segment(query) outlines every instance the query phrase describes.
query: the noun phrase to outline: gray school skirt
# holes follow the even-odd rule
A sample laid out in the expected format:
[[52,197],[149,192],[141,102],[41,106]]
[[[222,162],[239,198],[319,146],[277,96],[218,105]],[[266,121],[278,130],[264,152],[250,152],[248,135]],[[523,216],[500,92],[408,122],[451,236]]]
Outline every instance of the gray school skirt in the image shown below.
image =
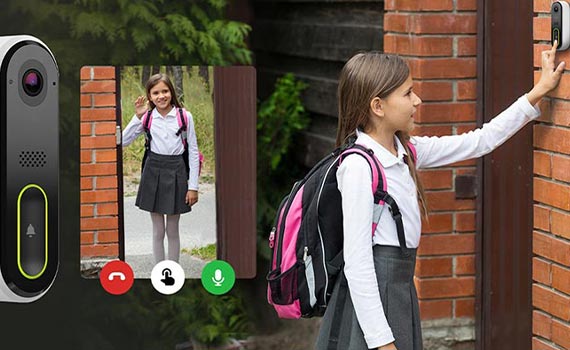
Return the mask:
[[188,189],[188,177],[185,164],[182,155],[163,155],[149,152],[142,173],[135,204],[140,209],[151,212],[170,215],[185,213],[191,211],[191,207],[185,203],[186,196]]
[[[423,350],[418,298],[413,280],[416,258],[416,249],[408,249],[409,256],[405,257],[399,247],[373,245],[374,262],[381,300],[386,317],[395,339],[395,345],[398,350]],[[342,302],[343,297],[339,297],[340,286],[343,282],[347,288],[345,275],[341,274],[337,280],[328,306],[324,315],[315,348],[317,350],[364,350],[368,349],[353,306],[348,289],[344,300],[344,307],[337,308],[337,301]],[[341,313],[340,328],[337,324],[338,334],[331,334],[331,329],[337,316]]]

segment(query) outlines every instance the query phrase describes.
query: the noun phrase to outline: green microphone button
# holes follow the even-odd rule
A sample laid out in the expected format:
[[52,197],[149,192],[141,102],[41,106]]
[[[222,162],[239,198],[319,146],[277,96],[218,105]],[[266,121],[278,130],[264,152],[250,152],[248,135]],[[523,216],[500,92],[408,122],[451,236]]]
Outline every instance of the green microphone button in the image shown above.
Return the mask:
[[210,293],[216,295],[221,295],[225,294],[231,290],[235,283],[236,276],[234,270],[230,264],[222,260],[214,260],[204,266],[201,276],[202,286]]
[[48,260],[48,202],[46,193],[39,185],[33,184],[28,184],[19,192],[17,207],[17,257],[18,269],[23,276],[31,280],[39,278],[44,272],[47,266]]

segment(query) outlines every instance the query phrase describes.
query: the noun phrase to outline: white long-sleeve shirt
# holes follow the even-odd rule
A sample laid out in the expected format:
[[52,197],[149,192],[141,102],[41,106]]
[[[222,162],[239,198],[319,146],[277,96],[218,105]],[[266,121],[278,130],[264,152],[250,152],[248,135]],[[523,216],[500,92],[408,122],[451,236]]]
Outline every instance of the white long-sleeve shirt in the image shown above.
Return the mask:
[[[391,343],[394,339],[383,310],[374,268],[372,245],[377,244],[393,246],[399,246],[395,223],[388,210],[383,210],[379,223],[371,241],[370,229],[372,222],[373,206],[372,183],[370,167],[364,158],[354,156],[346,158],[338,169],[337,174],[338,187],[342,195],[345,273],[358,321],[363,331],[368,348],[372,349]],[[504,111],[480,128],[463,134],[438,137],[412,137],[411,142],[417,149],[417,168],[428,168],[446,165],[465,160],[480,157],[493,151],[530,121],[540,116],[540,109],[531,106],[525,94]],[[415,184],[403,159],[405,153],[404,148],[396,136],[398,156],[395,156],[365,133],[358,132],[357,143],[371,148],[383,167],[385,172],[388,192],[395,200],[402,214],[407,248],[418,248],[421,232],[421,216],[418,203]]]
[[[151,143],[150,145],[152,152],[163,155],[181,155],[184,151],[184,147],[180,136],[175,135],[180,128],[176,117],[177,108],[172,108],[164,118],[155,108],[151,113],[152,123],[150,128],[151,138]],[[190,112],[186,111],[188,117],[187,134],[189,165],[190,169],[188,183],[188,190],[198,190],[199,162],[199,154],[194,126],[193,118]],[[135,114],[129,123],[122,133],[122,143],[123,147],[127,146],[135,140],[139,136],[144,133],[144,128],[141,120]]]

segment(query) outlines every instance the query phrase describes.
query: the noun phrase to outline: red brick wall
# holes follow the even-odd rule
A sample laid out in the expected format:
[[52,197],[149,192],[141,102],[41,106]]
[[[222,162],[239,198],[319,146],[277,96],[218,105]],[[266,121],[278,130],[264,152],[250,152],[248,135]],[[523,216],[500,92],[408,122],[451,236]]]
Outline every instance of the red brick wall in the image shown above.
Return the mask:
[[80,136],[81,154],[80,185],[81,219],[80,223],[81,233],[81,255],[82,259],[105,257],[110,258],[117,258],[119,253],[118,236],[118,198],[117,157],[115,133],[116,123],[116,94],[115,67],[82,67],[81,72],[81,91]]
[[[439,135],[460,134],[476,127],[476,39],[477,27],[476,0],[435,0],[427,1],[409,0],[405,1],[385,0],[384,51],[390,53],[396,53],[408,59],[415,83],[413,88],[423,101],[415,118],[418,125],[414,133],[424,135]],[[476,161],[466,161],[459,164],[422,172],[420,176],[425,187],[430,211],[429,223],[424,222],[416,273],[416,283],[420,300],[421,315],[423,321],[447,319],[447,326],[462,323],[473,329],[474,320],[475,272],[475,200],[456,200],[455,195],[455,175],[476,175]]]
[[[534,195],[533,272],[532,300],[534,308],[533,315],[533,350],[570,349],[570,141],[570,102],[564,100],[570,99],[570,75],[564,75],[559,88],[552,92],[549,98],[544,99],[541,107],[543,114],[534,128]],[[534,53],[535,81],[540,74],[541,51],[549,48],[550,32],[550,9],[551,1],[535,0],[534,5],[535,16],[534,21]],[[558,53],[558,59],[570,64],[570,52]]]

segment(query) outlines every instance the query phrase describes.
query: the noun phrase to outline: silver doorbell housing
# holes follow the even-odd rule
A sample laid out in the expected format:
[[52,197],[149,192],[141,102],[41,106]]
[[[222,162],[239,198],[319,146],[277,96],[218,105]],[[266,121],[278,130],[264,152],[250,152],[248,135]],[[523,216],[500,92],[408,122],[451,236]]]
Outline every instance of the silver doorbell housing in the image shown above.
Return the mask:
[[570,46],[570,8],[569,4],[565,1],[556,1],[552,3],[551,10],[551,43],[553,44],[556,39],[558,41],[558,45],[557,50],[560,51],[568,49]]
[[59,71],[53,54],[43,42],[31,35],[0,37],[0,301],[17,302],[32,302],[45,294],[54,281],[59,265],[59,115],[58,97]]

